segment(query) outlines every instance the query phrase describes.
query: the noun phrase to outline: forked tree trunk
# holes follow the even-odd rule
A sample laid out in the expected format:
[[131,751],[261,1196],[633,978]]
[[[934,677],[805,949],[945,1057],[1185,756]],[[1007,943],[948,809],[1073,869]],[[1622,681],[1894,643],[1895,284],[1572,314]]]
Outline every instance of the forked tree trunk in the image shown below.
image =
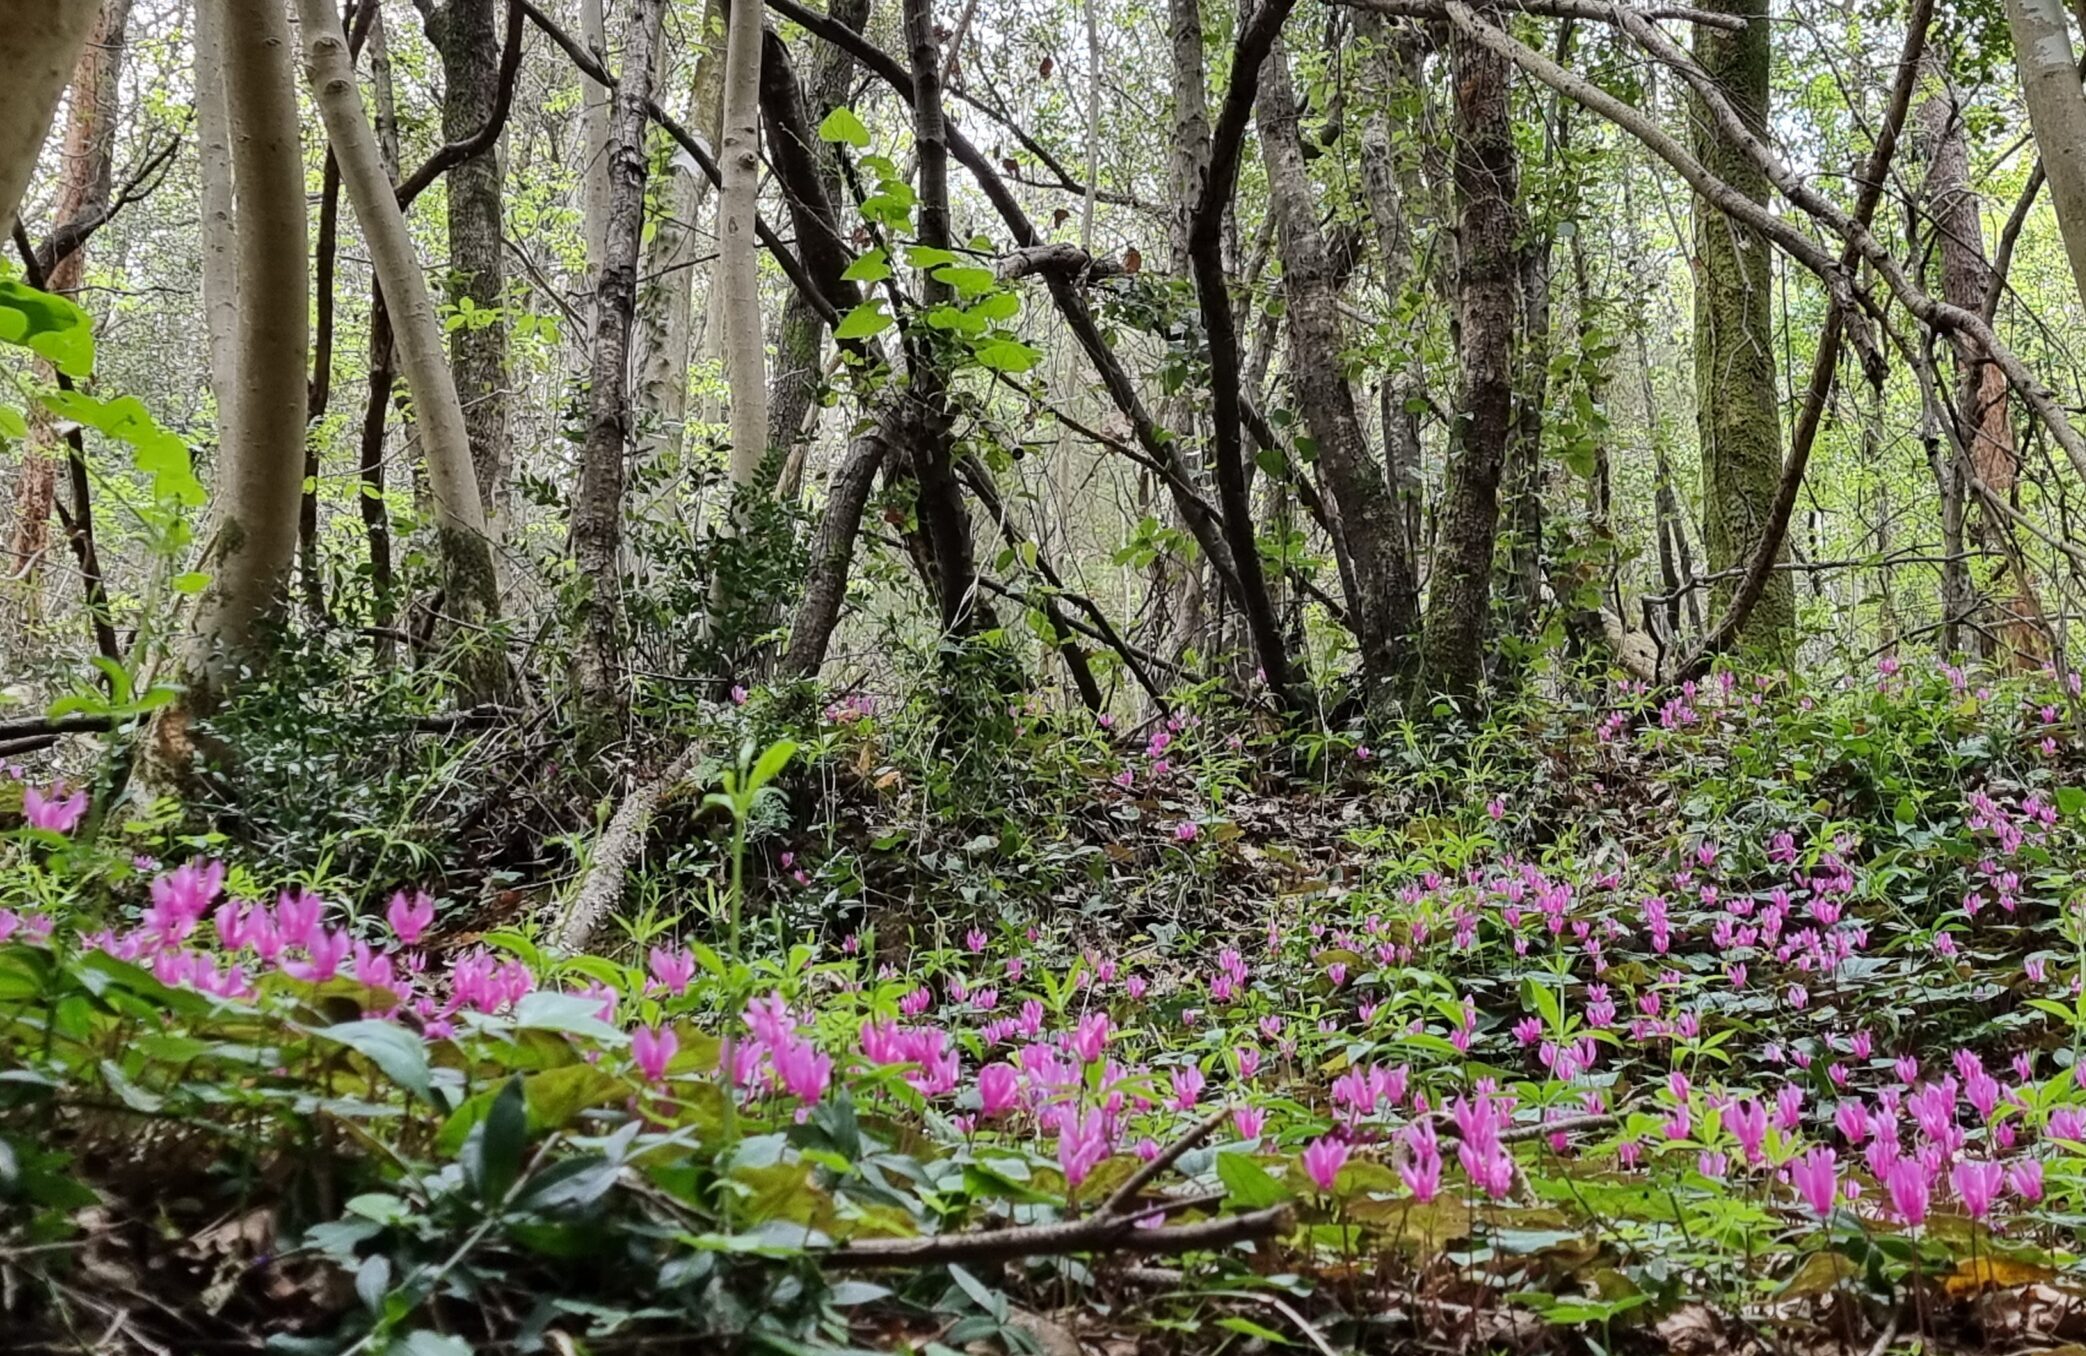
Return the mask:
[[101,9],[100,0],[0,0],[0,71],[5,71],[5,93],[0,95],[0,230],[9,228],[35,168],[58,103]]
[[[402,372],[411,395],[438,529],[446,614],[475,629],[497,618],[499,606],[491,545],[473,463],[469,432],[444,347],[442,326],[373,130],[366,115],[334,0],[298,0],[309,82],[383,293]],[[483,701],[503,687],[505,658],[473,631],[460,638],[460,677],[469,697]]]
[[211,576],[195,614],[192,642],[183,660],[191,687],[187,710],[206,711],[241,664],[259,659],[260,623],[278,609],[295,550],[303,468],[309,299],[306,188],[287,12],[278,0],[199,0],[217,9],[211,20],[220,39],[236,213],[236,292],[269,304],[238,307],[229,393],[220,392],[220,448],[211,537],[201,567]]
[[609,139],[610,200],[597,287],[591,359],[590,413],[571,518],[570,539],[583,592],[571,673],[589,743],[602,743],[620,723],[625,704],[619,639],[621,524],[625,460],[631,439],[631,408],[628,372],[647,166],[644,145],[653,51],[660,33],[664,0],[634,0]]
[[1319,223],[1320,211],[1306,170],[1297,129],[1297,104],[1282,43],[1277,42],[1264,63],[1257,116],[1287,295],[1286,319],[1291,358],[1288,380],[1302,407],[1304,421],[1318,447],[1317,467],[1324,484],[1326,516],[1346,594],[1348,623],[1358,645],[1364,688],[1383,692],[1406,665],[1409,641],[1418,626],[1417,598],[1395,542],[1399,515],[1391,489],[1372,459],[1347,374],[1338,280]]
[[[113,132],[119,115],[120,78],[131,0],[106,0],[74,70],[61,161],[61,179],[52,220],[57,228],[107,208],[112,189]],[[30,407],[30,446],[15,484],[13,529],[9,552],[28,599],[35,599],[41,563],[50,545],[49,526],[55,504],[57,458],[64,454],[50,415],[39,406]],[[45,277],[45,290],[68,297],[77,292],[85,278],[86,248],[84,243],[53,260]],[[44,381],[52,380],[48,363],[37,364]]]
[[1459,205],[1459,315],[1461,327],[1461,389],[1450,449],[1437,552],[1423,634],[1423,683],[1434,690],[1464,696],[1477,688],[1485,675],[1485,642],[1498,518],[1498,491],[1513,420],[1514,337],[1518,320],[1517,227],[1518,164],[1510,119],[1510,65],[1506,58],[1474,41],[1458,29],[1450,42],[1456,96],[1454,178]]

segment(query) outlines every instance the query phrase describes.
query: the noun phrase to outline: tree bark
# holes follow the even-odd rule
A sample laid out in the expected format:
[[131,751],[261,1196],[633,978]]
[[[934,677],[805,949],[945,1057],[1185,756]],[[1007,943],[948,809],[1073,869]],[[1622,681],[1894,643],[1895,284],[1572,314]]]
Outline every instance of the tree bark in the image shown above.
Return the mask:
[[[472,465],[488,535],[496,543],[503,534],[512,457],[509,431],[507,366],[509,329],[503,310],[506,286],[503,235],[504,171],[498,141],[447,171],[448,301],[453,308],[470,302],[473,317],[449,333],[450,364],[470,446]],[[503,0],[447,0],[428,26],[444,68],[442,131],[446,143],[462,142],[480,133],[499,108],[502,50],[498,16],[508,8]]]
[[1288,378],[1317,449],[1317,469],[1325,485],[1326,514],[1346,597],[1348,621],[1357,642],[1364,689],[1383,692],[1406,667],[1408,644],[1418,625],[1417,597],[1395,543],[1398,519],[1395,497],[1371,455],[1346,368],[1347,339],[1341,317],[1339,286],[1319,222],[1320,212],[1305,166],[1297,126],[1297,103],[1282,45],[1278,41],[1263,66],[1257,116],[1286,292],[1286,318],[1291,356]]
[[[710,196],[711,182],[681,153],[668,157],[661,211],[646,247],[639,290],[636,344],[638,422],[648,457],[679,454],[684,442],[693,323],[693,290],[699,242],[697,224]],[[704,0],[700,40],[693,55],[694,118],[703,135],[714,143],[717,136],[716,120],[705,112],[704,89],[721,86],[723,15],[719,0]],[[671,47],[661,43],[655,78],[663,87],[670,77]]]
[[812,543],[806,581],[779,670],[786,679],[815,679],[822,665],[845,599],[850,564],[864,512],[877,474],[888,458],[905,456],[905,401],[889,402],[872,428],[856,436],[829,479],[827,503]]
[[239,318],[231,136],[223,67],[223,5],[215,0],[199,0],[196,6],[195,57],[198,163],[201,219],[200,274],[210,386],[221,417],[234,397]]
[[[1930,52],[1924,73],[1930,89],[1918,112],[1920,129],[1927,146],[1926,208],[1933,222],[1940,265],[1940,290],[1945,302],[1968,309],[1980,309],[1993,275],[1984,253],[1978,197],[1971,183],[1962,112],[1941,61]],[[2011,499],[2019,473],[2006,376],[1972,337],[1958,332],[1953,344],[1961,377],[1956,415],[1975,478],[1996,498]],[[1972,648],[1986,659],[2008,669],[2039,661],[2045,648],[2036,589],[2004,519],[1981,504],[1973,525],[1981,545],[2004,563],[1997,585],[2011,595],[2003,600],[1989,599],[1977,611],[1982,625],[1970,629]]]
[[734,490],[743,493],[756,484],[767,448],[768,416],[764,328],[760,309],[757,244],[754,229],[761,165],[759,141],[763,10],[752,3],[736,4],[728,21],[724,70],[721,166],[724,180],[719,200],[719,256],[714,277],[719,301],[716,312],[723,326],[726,383],[729,390],[729,477]]
[[[1736,591],[1736,572],[1744,569],[1768,529],[1782,469],[1780,412],[1773,345],[1772,258],[1768,243],[1759,233],[1698,196],[1694,199],[1695,305],[1694,365],[1707,572],[1714,578],[1711,612],[1725,614]],[[1698,26],[1693,56],[1756,137],[1765,136],[1771,59],[1768,0],[1712,0],[1711,10],[1747,20],[1743,32]],[[1787,662],[1794,641],[1795,595],[1792,575],[1779,569],[1771,576],[1738,637],[1740,650],[1761,663]],[[1756,161],[1693,101],[1694,155],[1707,171],[1757,204],[1770,200],[1770,180]]]
[[1262,66],[1294,6],[1292,0],[1264,0],[1243,27],[1234,46],[1232,82],[1212,135],[1209,166],[1191,220],[1188,243],[1198,304],[1209,346],[1212,405],[1212,453],[1215,463],[1225,541],[1230,550],[1252,648],[1262,676],[1282,707],[1300,707],[1287,644],[1270,598],[1260,560],[1243,449],[1238,334],[1223,254],[1223,225],[1237,181],[1240,148]]
[[[364,107],[334,0],[298,0],[309,82],[383,293],[402,371],[412,398],[438,531],[446,612],[473,629],[498,617],[498,589],[484,512],[472,459],[472,446],[455,380],[444,351],[442,328],[389,173]],[[460,680],[473,700],[490,700],[503,688],[505,657],[473,633],[460,649]]]
[[[608,228],[609,204],[613,174],[610,145],[614,90],[581,74],[582,227],[586,253],[586,274],[589,287],[597,286]],[[581,43],[606,65],[609,61],[606,15],[609,0],[579,0]]]
[[[918,515],[923,536],[932,556],[942,625],[946,635],[959,636],[969,633],[984,611],[978,597],[970,518],[952,464],[945,378],[928,338],[913,345],[908,398],[917,404],[920,435],[912,444]],[[941,94],[940,51],[930,0],[904,0],[903,10],[912,63],[912,112],[919,181],[918,240],[926,248],[947,250],[951,244],[947,172],[949,151]],[[922,304],[929,309],[952,300],[952,287],[925,269],[919,283]]]
[[644,139],[654,46],[659,38],[665,0],[635,0],[610,134],[611,195],[596,293],[594,332],[592,338],[590,412],[571,520],[570,538],[583,593],[571,674],[591,741],[601,742],[621,721],[625,703],[619,640],[621,523],[625,462],[632,435],[628,372],[647,166]]
[[58,103],[102,7],[99,0],[0,0],[0,69],[7,72],[8,94],[0,100],[0,227],[10,227],[34,171]]
[[[1362,124],[1359,148],[1363,187],[1375,236],[1381,286],[1391,315],[1403,314],[1416,269],[1414,240],[1400,173],[1391,139],[1388,105],[1392,99],[1417,90],[1421,34],[1416,28],[1394,27],[1381,15],[1366,10],[1356,12],[1357,31],[1368,41],[1362,58],[1377,87]],[[1417,356],[1408,353],[1383,375],[1381,390],[1386,469],[1397,509],[1394,544],[1401,554],[1404,576],[1416,581],[1419,575],[1422,454],[1416,398],[1425,392]]]
[[236,203],[236,290],[239,295],[268,298],[268,304],[238,308],[230,398],[220,411],[220,449],[213,531],[201,565],[212,577],[199,601],[185,664],[191,688],[190,710],[206,711],[241,665],[260,659],[260,623],[278,608],[294,552],[303,469],[309,293],[305,182],[287,13],[277,0],[200,0],[218,10],[212,21],[222,40],[222,69]]
[[[785,306],[778,333],[777,362],[770,382],[768,443],[785,453],[785,467],[801,467],[804,444],[809,441],[809,417],[819,394],[826,324],[808,298],[793,292]],[[856,63],[843,48],[825,43],[819,48],[802,101],[805,124],[814,129],[834,108],[844,103]],[[801,148],[816,160],[824,186],[829,218],[841,188],[833,151],[814,136],[810,145]],[[854,31],[863,31],[870,13],[872,0],[831,0],[827,14]],[[781,130],[772,111],[766,121],[772,155],[781,155]],[[777,489],[782,498],[794,500],[801,474],[787,475]],[[763,103],[770,104],[768,63],[763,64]],[[797,234],[800,246],[808,244],[801,222]]]
[[1510,63],[1459,29],[1450,40],[1455,88],[1454,177],[1459,209],[1460,396],[1448,460],[1437,550],[1422,642],[1423,681],[1436,691],[1461,696],[1474,692],[1486,675],[1484,647],[1498,519],[1498,491],[1513,420],[1514,339],[1518,320],[1517,227],[1518,164],[1510,116]]
[[[112,193],[114,129],[119,115],[120,79],[131,0],[105,0],[74,69],[61,160],[61,177],[52,218],[57,226],[106,210]],[[49,524],[55,507],[57,458],[67,454],[50,415],[39,406],[31,406],[28,446],[14,489],[12,537],[8,549],[27,597],[34,598],[42,559],[50,544]],[[42,290],[69,297],[77,293],[85,279],[86,249],[84,243],[54,258],[45,275]],[[36,365],[42,380],[53,381],[53,368],[41,360]]]
[[2086,302],[2086,100],[2063,0],[2003,0],[2026,105],[2076,289]]

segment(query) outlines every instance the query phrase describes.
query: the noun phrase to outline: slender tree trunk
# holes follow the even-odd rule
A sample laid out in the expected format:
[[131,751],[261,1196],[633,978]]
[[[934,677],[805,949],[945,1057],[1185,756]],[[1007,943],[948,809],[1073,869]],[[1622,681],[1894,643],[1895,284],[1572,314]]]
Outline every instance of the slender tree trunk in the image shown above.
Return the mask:
[[200,0],[218,9],[211,22],[222,39],[222,66],[236,203],[236,288],[238,295],[267,298],[269,304],[239,307],[233,358],[236,374],[220,412],[220,449],[212,534],[201,565],[211,579],[200,598],[185,664],[190,683],[189,711],[207,711],[241,664],[260,659],[260,624],[279,606],[294,554],[303,468],[309,297],[306,195],[289,24],[280,0]]
[[232,153],[223,65],[223,5],[215,0],[197,0],[195,38],[196,115],[201,218],[200,270],[210,387],[218,409],[222,442],[222,415],[232,400],[236,384],[236,338],[239,326]]
[[6,71],[7,93],[0,101],[0,228],[9,228],[35,168],[62,93],[101,10],[100,0],[0,0],[0,70]]
[[[1919,126],[1928,150],[1927,209],[1933,220],[1940,263],[1940,294],[1948,304],[1980,311],[1993,274],[1984,253],[1978,198],[1971,184],[1962,114],[1939,57],[1930,52],[1926,60],[1929,91],[1919,110]],[[1972,520],[1981,545],[2005,564],[1996,586],[2012,596],[1990,601],[1979,609],[1981,625],[1970,632],[1972,648],[2001,667],[2018,667],[2038,660],[2046,647],[2041,627],[2043,613],[2024,560],[2003,517],[1968,492],[1958,497],[1980,505]],[[1974,340],[1959,332],[1952,337],[1961,378],[1956,418],[1977,480],[1997,499],[2010,500],[2016,488],[2018,461],[2005,375]]]
[[1282,43],[1275,44],[1264,65],[1256,112],[1286,290],[1286,317],[1291,357],[1288,378],[1318,451],[1317,468],[1326,488],[1325,509],[1346,595],[1348,623],[1358,644],[1364,688],[1383,692],[1406,666],[1408,640],[1418,628],[1416,592],[1395,545],[1399,517],[1394,495],[1372,459],[1347,373],[1338,281],[1319,223],[1320,212],[1305,166],[1297,126],[1297,104]]
[[[1367,42],[1362,57],[1376,87],[1363,121],[1359,143],[1362,182],[1377,246],[1379,273],[1387,307],[1393,315],[1403,313],[1416,270],[1414,241],[1399,169],[1391,142],[1389,103],[1418,89],[1419,30],[1391,25],[1380,13],[1356,10],[1357,29]],[[1406,579],[1419,578],[1420,512],[1423,495],[1419,412],[1412,407],[1425,390],[1417,356],[1407,354],[1396,357],[1380,388],[1387,477],[1397,504],[1395,543]]]
[[[605,247],[613,173],[610,144],[614,92],[581,74],[582,225],[589,287],[596,285]],[[609,0],[579,0],[580,41],[606,65],[609,61],[606,15]]]
[[[1773,345],[1772,254],[1763,237],[1699,197],[1694,201],[1695,299],[1694,364],[1707,571],[1714,577],[1711,613],[1727,613],[1737,586],[1734,571],[1743,571],[1767,531],[1782,471],[1781,418]],[[1708,9],[1748,21],[1742,33],[1698,25],[1694,56],[1724,93],[1754,136],[1765,138],[1771,61],[1768,0],[1711,0]],[[1787,662],[1794,640],[1795,590],[1788,571],[1775,572],[1740,633],[1739,650],[1764,663]],[[1693,123],[1694,153],[1706,169],[1756,202],[1767,203],[1771,185],[1760,166],[1698,107]]]
[[829,478],[827,504],[812,542],[805,585],[778,670],[787,679],[811,679],[818,675],[845,599],[849,569],[861,521],[877,474],[887,459],[902,458],[906,402],[890,401],[873,427],[855,438]]
[[748,3],[735,6],[728,24],[723,91],[722,185],[719,203],[719,255],[715,275],[724,340],[726,383],[729,389],[730,483],[741,493],[756,484],[767,447],[768,417],[764,329],[760,307],[755,219],[761,166],[759,142],[762,10]]
[[2086,102],[2063,0],[2003,0],[2025,102],[2075,284],[2082,301],[2086,301]]
[[[778,334],[776,367],[770,382],[768,444],[785,452],[785,467],[801,468],[805,444],[809,442],[810,421],[820,388],[826,325],[808,299],[794,290],[785,306]],[[826,43],[819,47],[805,91],[807,122],[814,128],[836,107],[845,103],[854,68],[852,56],[836,44]],[[857,33],[863,30],[871,10],[871,0],[833,0],[828,7],[828,15]],[[819,160],[829,203],[839,200],[841,187],[832,149],[822,142],[808,148]],[[795,499],[801,471],[786,476],[777,493],[786,499]],[[768,123],[771,145],[777,134],[772,117]]]
[[[113,132],[119,116],[120,80],[131,0],[105,0],[73,72],[53,222],[56,228],[106,209],[112,192]],[[49,524],[55,506],[57,458],[68,454],[50,415],[39,406],[30,407],[30,442],[14,487],[12,540],[8,548],[29,601],[36,597],[41,561],[50,544]],[[84,282],[87,257],[84,243],[51,261],[43,289],[72,298]],[[53,381],[53,369],[39,360],[41,379]]]
[[[508,326],[502,310],[506,287],[503,236],[504,171],[498,142],[450,168],[447,174],[448,300],[457,309],[469,302],[470,318],[449,333],[450,363],[471,449],[472,464],[488,534],[496,543],[504,533],[511,466],[508,402]],[[428,25],[444,67],[442,130],[445,141],[458,143],[475,135],[489,123],[499,104],[502,49],[499,17],[507,8],[504,0],[447,0]]]
[[625,460],[632,442],[628,373],[647,167],[643,143],[655,45],[659,38],[665,0],[634,0],[610,134],[611,195],[596,296],[591,369],[590,413],[571,521],[571,544],[584,594],[571,673],[591,741],[603,741],[620,722],[625,705],[619,638],[621,525]]
[[[943,629],[949,635],[967,634],[985,611],[978,599],[969,514],[952,466],[945,380],[937,361],[922,343],[912,353],[910,398],[918,404],[922,434],[912,445],[919,520],[933,559]],[[946,250],[951,244],[947,174],[948,148],[941,98],[940,52],[930,0],[904,0],[903,10],[913,69],[913,123],[919,167],[918,238],[923,247]],[[950,302],[954,289],[927,269],[919,281],[922,303],[929,308]]]
[[[498,584],[463,410],[444,349],[442,328],[378,142],[366,115],[334,0],[298,0],[309,82],[383,293],[403,373],[411,394],[439,535],[446,612],[471,628],[498,618]],[[474,634],[463,637],[461,678],[467,695],[481,701],[501,691],[506,670],[504,655]]]
[[1461,696],[1473,692],[1483,680],[1491,576],[1498,521],[1498,491],[1513,420],[1514,341],[1518,318],[1516,261],[1518,166],[1510,119],[1510,62],[1457,31],[1450,44],[1456,95],[1454,178],[1459,205],[1459,299],[1461,390],[1448,463],[1436,559],[1423,636],[1424,683],[1436,690]]
[[[711,182],[678,150],[667,158],[666,181],[658,195],[663,206],[645,250],[638,297],[637,360],[637,398],[643,449],[648,458],[679,453],[684,440],[693,326],[693,290],[699,243],[697,224],[710,196]],[[692,56],[695,121],[700,134],[714,146],[718,130],[705,111],[702,93],[706,86],[721,87],[724,15],[718,0],[704,0],[700,40]],[[672,47],[661,43],[655,77],[663,91],[670,77]]]

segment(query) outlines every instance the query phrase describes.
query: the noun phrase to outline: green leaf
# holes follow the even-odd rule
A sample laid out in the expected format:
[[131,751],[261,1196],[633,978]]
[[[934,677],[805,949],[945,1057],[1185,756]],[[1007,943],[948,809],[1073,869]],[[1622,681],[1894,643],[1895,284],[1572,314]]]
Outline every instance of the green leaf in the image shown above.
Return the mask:
[[467,1177],[477,1185],[480,1199],[490,1205],[503,1200],[519,1174],[529,1126],[522,1079],[518,1076],[511,1078],[496,1097],[487,1115],[467,1139],[462,1156]]
[[518,1028],[557,1032],[613,1043],[621,1039],[619,1031],[599,1018],[600,1000],[582,995],[562,993],[548,990],[538,990],[525,995],[514,1007],[515,1022]]
[[882,247],[873,247],[855,259],[842,274],[844,280],[865,284],[872,284],[889,278],[892,272],[887,252]]
[[1290,1197],[1290,1191],[1277,1179],[1260,1166],[1249,1153],[1234,1151],[1221,1153],[1216,1156],[1217,1175],[1229,1193],[1230,1199],[1246,1209],[1261,1209],[1278,1203]]
[[27,436],[27,424],[22,412],[11,407],[0,407],[0,434],[19,439]]
[[951,265],[938,268],[932,276],[954,288],[959,294],[967,298],[992,291],[997,285],[998,279],[991,269],[974,266]]
[[872,300],[858,305],[842,318],[834,331],[835,340],[867,339],[879,333],[893,324],[893,319],[883,311],[883,303],[879,300]]
[[209,584],[211,576],[206,572],[189,571],[173,577],[169,582],[171,587],[175,592],[183,594],[196,594],[204,590]]
[[427,1101],[432,1101],[431,1071],[424,1047],[419,1038],[394,1023],[372,1019],[364,1019],[311,1030],[312,1036],[346,1046],[367,1058],[395,1083]]
[[961,262],[962,257],[950,250],[944,248],[915,244],[907,247],[907,258],[911,266],[920,269],[929,269]]
[[979,345],[974,353],[980,364],[992,370],[1013,374],[1026,372],[1040,360],[1040,351],[1013,340],[993,339]]
[[755,763],[748,777],[747,790],[749,795],[760,790],[774,780],[787,765],[797,750],[797,745],[791,740],[783,739],[768,747]]
[[859,149],[867,148],[872,142],[868,130],[852,110],[842,105],[833,109],[821,123],[818,132],[819,138],[826,142],[843,143]]
[[36,289],[16,280],[0,280],[0,341],[25,347],[45,358],[66,376],[80,380],[90,375],[95,357],[90,318],[83,309],[69,300]]

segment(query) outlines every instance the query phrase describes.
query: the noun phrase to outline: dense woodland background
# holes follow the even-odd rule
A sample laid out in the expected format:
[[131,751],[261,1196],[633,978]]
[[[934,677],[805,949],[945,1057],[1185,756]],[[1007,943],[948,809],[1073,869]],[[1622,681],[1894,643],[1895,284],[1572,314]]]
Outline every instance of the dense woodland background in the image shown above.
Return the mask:
[[0,1349],[104,1352],[904,1351],[1713,1353],[2074,1350],[2086,1337],[2086,721],[2073,642],[2086,597],[2086,10],[2031,0],[468,0],[0,0],[0,1072]]

